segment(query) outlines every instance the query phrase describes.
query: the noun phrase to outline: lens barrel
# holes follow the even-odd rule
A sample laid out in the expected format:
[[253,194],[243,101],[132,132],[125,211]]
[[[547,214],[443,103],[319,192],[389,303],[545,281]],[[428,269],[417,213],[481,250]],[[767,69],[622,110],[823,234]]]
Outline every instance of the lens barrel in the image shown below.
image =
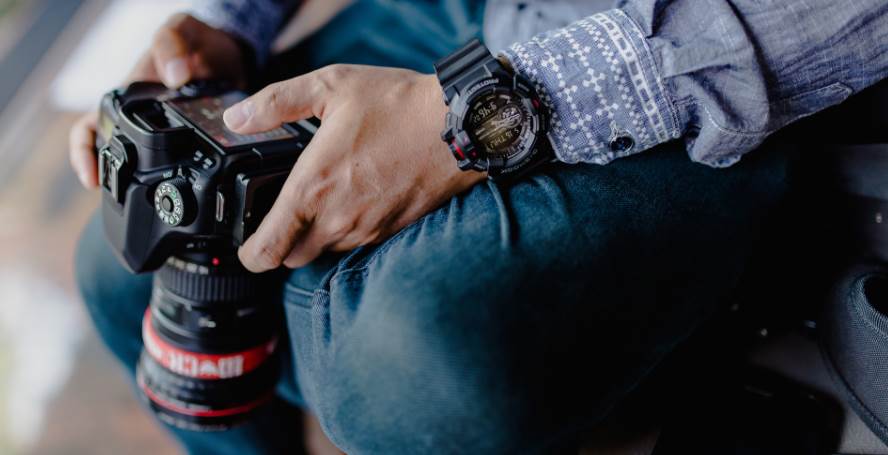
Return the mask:
[[280,317],[279,306],[274,304],[280,293],[280,280],[276,273],[251,274],[240,265],[235,255],[217,256],[206,254],[196,254],[187,256],[173,256],[155,273],[151,301],[141,324],[144,348],[137,367],[137,382],[144,398],[160,420],[179,428],[196,431],[216,431],[228,429],[244,420],[272,396],[278,373],[275,352]]

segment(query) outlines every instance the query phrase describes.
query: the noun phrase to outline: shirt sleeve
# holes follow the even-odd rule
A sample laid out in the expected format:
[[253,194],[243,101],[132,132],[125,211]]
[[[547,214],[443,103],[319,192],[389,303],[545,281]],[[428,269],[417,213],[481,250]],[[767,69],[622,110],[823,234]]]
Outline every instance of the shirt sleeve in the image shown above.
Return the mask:
[[623,0],[619,8],[602,12],[511,46],[504,54],[516,70],[532,81],[552,113],[550,136],[559,159],[567,163],[583,162],[603,164],[674,139],[684,139],[691,159],[715,167],[726,167],[738,161],[743,154],[757,147],[769,134],[794,121],[835,104],[888,76],[888,3],[883,0],[805,0]]
[[300,0],[197,0],[190,13],[195,17],[211,26],[235,35],[253,48],[258,64],[263,64],[268,57],[272,43],[282,27],[299,5]]

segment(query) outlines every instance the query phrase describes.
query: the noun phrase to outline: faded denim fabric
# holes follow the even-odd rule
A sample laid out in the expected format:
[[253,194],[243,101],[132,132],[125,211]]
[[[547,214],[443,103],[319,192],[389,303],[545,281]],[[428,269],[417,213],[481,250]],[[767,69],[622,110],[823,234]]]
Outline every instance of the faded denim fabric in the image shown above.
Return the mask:
[[[560,160],[568,163],[585,162],[603,164],[682,137],[691,159],[716,167],[730,166],[777,130],[798,119],[838,103],[888,75],[888,3],[883,0],[593,0],[491,0],[487,7],[485,36],[496,50],[510,39],[518,42],[504,52],[519,72],[532,79],[554,115],[550,135]],[[195,15],[213,25],[237,34],[255,47],[260,59],[264,59],[275,34],[298,0],[209,0],[196,9]],[[609,6],[617,7],[585,17],[575,16]],[[541,31],[545,27],[553,27],[529,40],[527,30]]]
[[[766,218],[785,192],[785,156],[780,149],[761,150],[730,169],[717,170],[689,161],[678,142],[604,166],[554,164],[509,187],[486,181],[427,215],[379,245],[360,248],[344,256],[327,256],[291,273],[283,295],[286,341],[281,343],[282,374],[276,402],[243,427],[219,434],[170,429],[191,454],[225,455],[296,453],[299,424],[290,408],[298,405],[314,412],[330,439],[348,454],[502,454],[571,453],[568,446],[597,423],[713,312],[729,303]],[[99,334],[132,374],[141,344],[139,323],[150,295],[150,276],[132,276],[118,263],[105,239],[97,217],[83,234],[76,261],[78,283]]]

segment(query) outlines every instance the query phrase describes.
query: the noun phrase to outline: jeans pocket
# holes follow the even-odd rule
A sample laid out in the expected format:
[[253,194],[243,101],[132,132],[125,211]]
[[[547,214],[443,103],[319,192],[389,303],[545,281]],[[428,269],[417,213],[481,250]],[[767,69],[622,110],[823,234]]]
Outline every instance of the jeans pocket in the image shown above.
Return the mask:
[[293,306],[304,307],[310,309],[316,293],[312,291],[301,288],[290,283],[285,283],[284,294],[284,304],[288,307]]
[[329,334],[329,307],[330,299],[329,292],[324,289],[311,291],[286,283],[283,300],[286,323],[292,358],[292,362],[295,367],[296,378],[305,402],[310,405],[314,392],[311,388],[312,381],[306,379],[315,377],[323,369],[321,352]]

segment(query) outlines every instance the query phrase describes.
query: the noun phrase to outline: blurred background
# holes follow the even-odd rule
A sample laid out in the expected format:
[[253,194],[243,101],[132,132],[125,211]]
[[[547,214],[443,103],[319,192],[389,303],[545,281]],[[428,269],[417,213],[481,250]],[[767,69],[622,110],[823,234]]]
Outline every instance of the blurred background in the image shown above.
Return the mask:
[[0,454],[176,454],[176,447],[142,410],[118,366],[96,338],[73,284],[72,256],[81,227],[98,204],[98,194],[82,189],[68,167],[67,140],[69,127],[82,112],[95,108],[102,93],[119,83],[147,45],[153,32],[172,12],[188,8],[188,2],[168,0],[0,0],[0,231]]

